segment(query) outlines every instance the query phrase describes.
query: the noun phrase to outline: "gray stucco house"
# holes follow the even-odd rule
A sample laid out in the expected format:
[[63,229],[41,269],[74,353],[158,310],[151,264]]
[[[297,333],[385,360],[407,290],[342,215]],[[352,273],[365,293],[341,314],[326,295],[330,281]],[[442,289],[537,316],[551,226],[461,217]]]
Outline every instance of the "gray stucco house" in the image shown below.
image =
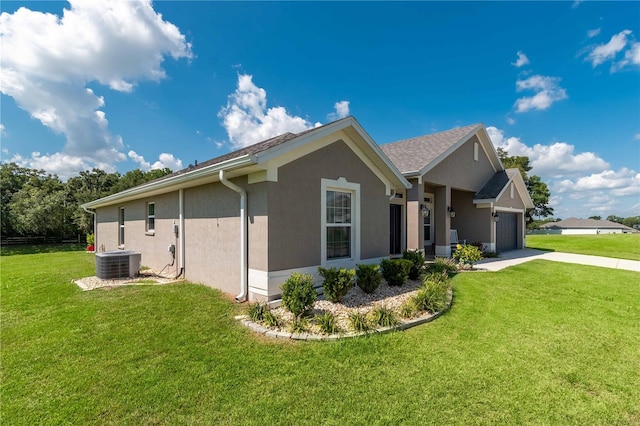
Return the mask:
[[569,235],[591,234],[630,233],[635,233],[637,230],[618,223],[607,220],[591,219],[581,219],[572,217],[567,219],[556,222],[549,222],[540,226],[540,228],[547,231],[547,233],[553,233]]
[[[358,263],[375,263],[406,248],[433,250],[439,255],[450,255],[450,229],[457,229],[461,239],[481,242],[491,250],[522,248],[524,244],[524,210],[533,207],[520,174],[513,170],[504,170],[483,126],[475,125],[386,145],[378,146],[353,117],[346,118],[297,134],[287,133],[174,173],[159,179],[83,205],[95,214],[96,245],[97,251],[130,250],[142,253],[142,264],[156,270],[169,270],[193,282],[200,282],[236,296],[239,300],[278,300],[281,295],[280,285],[294,272],[310,273],[317,277],[317,266],[355,267]],[[508,224],[502,237],[500,223]]]

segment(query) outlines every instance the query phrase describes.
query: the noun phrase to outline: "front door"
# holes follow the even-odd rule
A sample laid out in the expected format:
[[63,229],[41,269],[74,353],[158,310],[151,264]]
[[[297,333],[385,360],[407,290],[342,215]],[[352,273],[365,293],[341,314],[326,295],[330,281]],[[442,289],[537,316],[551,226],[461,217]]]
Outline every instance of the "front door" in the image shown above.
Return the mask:
[[391,204],[390,207],[390,254],[402,254],[402,205],[397,205]]
[[434,241],[433,228],[434,219],[433,217],[434,211],[433,194],[425,194],[424,200],[424,206],[428,212],[425,216],[423,213],[424,239],[424,246],[425,252],[431,254],[432,246]]

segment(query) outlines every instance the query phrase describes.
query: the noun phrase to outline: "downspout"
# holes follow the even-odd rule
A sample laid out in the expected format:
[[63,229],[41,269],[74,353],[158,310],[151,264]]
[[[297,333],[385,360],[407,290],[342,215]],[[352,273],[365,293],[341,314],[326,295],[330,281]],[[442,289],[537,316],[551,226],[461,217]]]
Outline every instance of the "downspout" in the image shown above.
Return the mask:
[[246,209],[247,201],[247,194],[244,189],[227,180],[224,170],[219,170],[219,178],[221,183],[234,191],[240,194],[240,206],[241,226],[240,237],[241,265],[241,292],[236,297],[236,301],[241,302],[247,300],[248,290],[248,283],[247,274],[248,264],[247,227],[247,213]]
[[184,228],[185,224],[184,217],[184,190],[179,188],[179,226],[178,241],[180,249],[179,256],[179,271],[176,278],[184,274],[185,264],[185,237]]
[[83,206],[84,207],[82,207],[84,211],[93,215],[93,225],[94,245],[94,253],[97,252],[97,248],[96,250],[97,244],[97,216],[95,210],[94,211],[90,210]]

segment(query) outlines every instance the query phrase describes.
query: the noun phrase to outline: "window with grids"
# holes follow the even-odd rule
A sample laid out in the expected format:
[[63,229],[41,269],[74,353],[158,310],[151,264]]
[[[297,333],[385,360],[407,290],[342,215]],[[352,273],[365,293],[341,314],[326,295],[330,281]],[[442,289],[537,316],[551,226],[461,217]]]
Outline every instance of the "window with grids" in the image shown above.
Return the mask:
[[147,204],[147,210],[146,231],[149,233],[154,233],[155,231],[155,203],[151,202]]
[[124,208],[120,208],[119,215],[119,240],[118,242],[121,247],[125,244],[125,210]]
[[352,219],[351,215],[352,209],[352,193],[332,190],[326,190],[326,259],[335,259],[351,257],[351,251]]

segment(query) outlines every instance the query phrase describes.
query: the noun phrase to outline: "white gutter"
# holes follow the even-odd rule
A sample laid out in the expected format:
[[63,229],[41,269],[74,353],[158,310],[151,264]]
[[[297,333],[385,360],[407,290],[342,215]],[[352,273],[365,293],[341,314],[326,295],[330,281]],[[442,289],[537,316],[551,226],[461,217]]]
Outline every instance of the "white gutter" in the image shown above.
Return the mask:
[[179,271],[178,276],[184,274],[185,262],[185,234],[184,229],[185,225],[184,214],[184,190],[180,188],[179,193],[179,244],[180,248],[179,259]]
[[93,215],[93,225],[94,245],[94,253],[97,252],[97,248],[96,250],[97,244],[97,216],[95,211],[90,210],[86,207],[82,206],[82,207],[84,211]]
[[240,242],[241,260],[240,264],[241,270],[241,292],[236,296],[236,300],[240,302],[247,300],[248,290],[248,281],[247,277],[248,263],[247,228],[247,211],[246,207],[247,203],[247,194],[245,190],[229,181],[225,176],[225,170],[219,170],[219,178],[220,182],[229,188],[240,194],[240,215],[241,219]]

